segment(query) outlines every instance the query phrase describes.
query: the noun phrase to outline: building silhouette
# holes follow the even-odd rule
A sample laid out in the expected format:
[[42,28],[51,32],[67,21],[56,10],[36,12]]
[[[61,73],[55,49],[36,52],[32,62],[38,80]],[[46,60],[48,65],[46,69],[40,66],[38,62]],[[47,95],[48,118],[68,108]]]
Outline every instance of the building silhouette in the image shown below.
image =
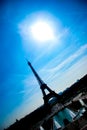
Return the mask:
[[[57,97],[58,102],[61,102],[61,96],[60,95],[56,93],[47,86],[48,85],[44,83],[44,82],[39,76],[29,61],[28,60],[28,64],[30,67],[38,82],[40,86],[40,88],[42,92],[43,96],[44,104],[47,104],[51,98],[55,97],[56,99]],[[47,95],[45,90],[49,91],[48,92],[48,93]]]

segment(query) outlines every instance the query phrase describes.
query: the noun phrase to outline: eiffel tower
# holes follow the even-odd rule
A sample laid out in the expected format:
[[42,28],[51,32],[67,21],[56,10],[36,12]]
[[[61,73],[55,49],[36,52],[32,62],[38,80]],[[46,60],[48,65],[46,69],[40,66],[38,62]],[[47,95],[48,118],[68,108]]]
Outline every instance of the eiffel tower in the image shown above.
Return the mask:
[[[35,76],[40,86],[41,91],[42,91],[44,102],[44,104],[48,104],[48,102],[51,98],[56,97],[59,103],[61,99],[61,96],[56,93],[47,86],[48,85],[44,83],[44,82],[39,76],[29,61],[27,61],[27,62]],[[46,94],[45,90],[49,91],[48,92],[48,94]]]

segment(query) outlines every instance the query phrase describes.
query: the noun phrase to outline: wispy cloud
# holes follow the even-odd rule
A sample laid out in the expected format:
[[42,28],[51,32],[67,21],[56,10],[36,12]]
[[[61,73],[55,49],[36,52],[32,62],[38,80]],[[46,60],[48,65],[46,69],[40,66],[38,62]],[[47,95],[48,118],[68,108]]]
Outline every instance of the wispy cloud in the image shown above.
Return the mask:
[[79,79],[82,78],[86,73],[87,75],[87,55],[84,56],[78,61],[70,67],[70,68],[65,71],[67,72],[62,72],[61,76],[59,78],[57,74],[56,75],[53,82],[52,83],[53,86],[55,86],[56,91],[60,92],[61,91],[65,89],[74,83]]
[[[47,79],[51,79],[50,78],[55,76],[58,71],[59,73],[61,69],[62,69],[73,61],[77,58],[79,57],[79,59],[81,55],[82,56],[86,51],[87,53],[87,44],[86,44],[82,46],[77,50],[77,51],[69,56],[68,55],[66,59],[63,59],[65,60],[59,63],[61,64],[57,64],[59,57],[58,55],[56,58],[52,59],[52,61],[50,61],[47,65],[47,66],[40,70],[42,74],[43,73],[45,73],[43,72],[48,73],[49,73],[49,75]],[[55,66],[56,67],[51,67],[53,64],[54,62]],[[55,65],[55,63],[56,63],[56,64]],[[52,64],[52,65],[51,66],[51,64]],[[69,68],[68,67],[68,69],[69,69]]]

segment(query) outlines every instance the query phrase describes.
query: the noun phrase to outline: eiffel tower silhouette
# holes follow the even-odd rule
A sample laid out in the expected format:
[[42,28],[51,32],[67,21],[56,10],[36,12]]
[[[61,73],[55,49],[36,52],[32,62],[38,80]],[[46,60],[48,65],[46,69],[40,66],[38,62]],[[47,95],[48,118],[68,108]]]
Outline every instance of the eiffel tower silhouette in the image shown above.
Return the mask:
[[[44,82],[39,76],[29,61],[27,61],[27,62],[30,67],[38,82],[40,86],[40,88],[42,92],[44,101],[44,104],[48,104],[48,102],[51,98],[56,97],[59,103],[61,99],[61,96],[56,93],[47,86],[48,85],[44,83]],[[47,95],[45,91],[46,91],[47,89],[48,93]]]

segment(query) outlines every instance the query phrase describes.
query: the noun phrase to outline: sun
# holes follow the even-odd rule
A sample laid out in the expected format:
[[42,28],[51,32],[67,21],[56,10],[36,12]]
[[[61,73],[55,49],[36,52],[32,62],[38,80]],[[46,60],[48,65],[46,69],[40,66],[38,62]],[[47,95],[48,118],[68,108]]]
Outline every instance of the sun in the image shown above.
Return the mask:
[[18,29],[19,33],[22,38],[24,47],[26,48],[30,48],[30,44],[32,46],[34,45],[38,47],[43,47],[44,45],[44,47],[48,46],[49,43],[50,47],[56,45],[56,44],[58,40],[59,35],[60,37],[59,30],[59,22],[50,14],[46,12],[37,12],[32,14],[31,14],[25,17],[26,18],[22,20],[18,25]]
[[42,20],[38,21],[32,24],[30,28],[31,33],[32,37],[33,38],[35,38],[33,39],[39,42],[43,42],[50,41],[54,39],[54,33],[53,29],[51,25],[45,21],[40,21]]

